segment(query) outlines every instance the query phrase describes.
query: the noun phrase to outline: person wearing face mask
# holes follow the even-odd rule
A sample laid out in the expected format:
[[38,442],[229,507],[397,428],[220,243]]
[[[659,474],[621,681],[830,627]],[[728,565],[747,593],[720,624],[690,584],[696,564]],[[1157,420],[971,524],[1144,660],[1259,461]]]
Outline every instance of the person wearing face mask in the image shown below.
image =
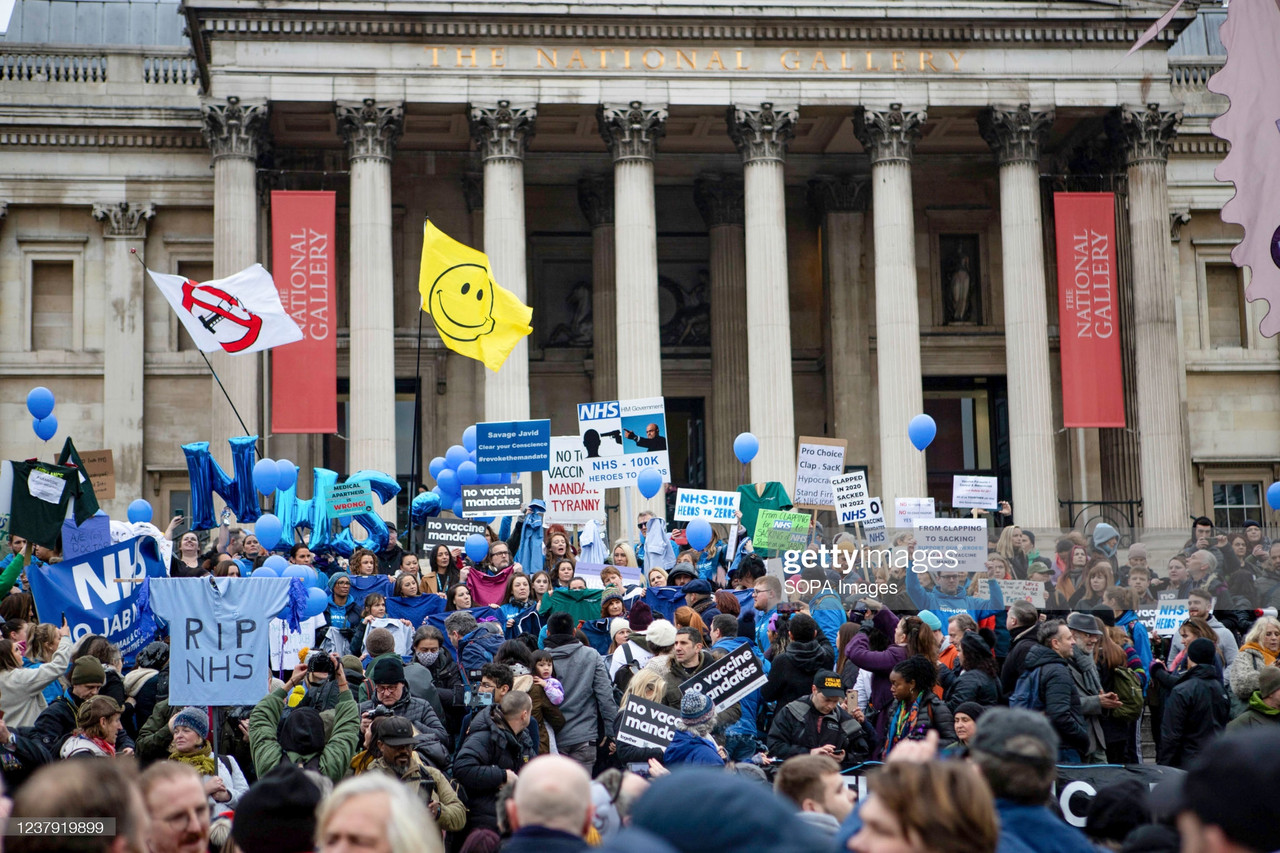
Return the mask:
[[443,715],[441,719],[452,739],[460,732],[461,721],[466,712],[466,688],[458,666],[451,655],[443,647],[444,638],[440,630],[430,625],[418,628],[413,637],[413,661],[405,667],[405,675],[410,687],[410,694],[424,698],[418,690],[424,683],[423,675],[430,677],[432,689],[436,694]]

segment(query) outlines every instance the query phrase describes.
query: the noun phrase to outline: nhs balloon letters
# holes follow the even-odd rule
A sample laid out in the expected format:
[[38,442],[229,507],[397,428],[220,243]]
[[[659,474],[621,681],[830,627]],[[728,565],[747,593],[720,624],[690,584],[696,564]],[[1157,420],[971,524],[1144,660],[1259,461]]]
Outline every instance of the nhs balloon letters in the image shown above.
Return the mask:
[[256,435],[230,438],[234,476],[230,478],[210,455],[208,442],[193,442],[182,446],[188,467],[193,513],[191,530],[207,530],[216,526],[212,497],[215,492],[227,503],[239,522],[254,522],[261,514],[253,483],[253,470],[256,459]]
[[[291,548],[295,543],[295,529],[300,526],[310,531],[307,547],[316,554],[335,553],[348,558],[357,547],[380,552],[385,548],[389,538],[389,532],[385,522],[374,512],[366,512],[350,518],[370,534],[363,540],[356,542],[349,527],[340,526],[340,533],[334,534],[334,525],[326,513],[326,499],[338,481],[338,473],[324,468],[314,468],[313,473],[313,498],[309,500],[298,500],[296,481],[290,488],[276,491],[274,499],[275,515],[283,522],[279,548]],[[363,470],[352,474],[344,483],[368,483],[374,495],[381,504],[393,501],[401,489],[392,477],[380,472]]]

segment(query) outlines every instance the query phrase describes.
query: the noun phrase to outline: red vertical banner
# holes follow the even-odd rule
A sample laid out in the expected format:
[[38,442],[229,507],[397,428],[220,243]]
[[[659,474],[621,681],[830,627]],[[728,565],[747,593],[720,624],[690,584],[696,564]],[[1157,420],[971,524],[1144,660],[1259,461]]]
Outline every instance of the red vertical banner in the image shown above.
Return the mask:
[[1114,195],[1110,193],[1054,193],[1064,420],[1065,427],[1106,428],[1125,427],[1117,286]]
[[272,349],[272,433],[332,434],[337,432],[337,371],[335,277],[336,198],[334,192],[272,191],[272,274],[284,308],[303,331],[304,340]]

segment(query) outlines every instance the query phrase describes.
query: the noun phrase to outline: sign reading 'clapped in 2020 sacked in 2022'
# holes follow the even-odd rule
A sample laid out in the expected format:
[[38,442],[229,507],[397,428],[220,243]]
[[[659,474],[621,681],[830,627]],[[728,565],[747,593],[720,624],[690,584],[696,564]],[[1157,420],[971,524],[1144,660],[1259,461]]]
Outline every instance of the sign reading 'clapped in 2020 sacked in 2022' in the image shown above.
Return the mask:
[[588,483],[602,489],[630,485],[647,469],[657,470],[664,482],[670,482],[670,469],[664,399],[654,398],[583,403],[578,405],[579,434],[586,454],[585,471]]

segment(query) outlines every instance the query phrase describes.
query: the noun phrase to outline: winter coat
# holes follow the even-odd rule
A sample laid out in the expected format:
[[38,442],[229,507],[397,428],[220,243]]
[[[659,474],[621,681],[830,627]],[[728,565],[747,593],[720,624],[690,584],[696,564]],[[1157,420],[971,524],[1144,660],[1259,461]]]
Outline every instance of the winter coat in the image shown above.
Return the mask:
[[564,686],[565,698],[560,708],[566,722],[557,734],[557,742],[565,749],[585,743],[595,744],[598,740],[598,720],[603,719],[606,734],[612,735],[616,730],[617,707],[605,662],[599,654],[573,639],[549,649],[556,674]]
[[1036,638],[1040,623],[1034,623],[1013,637],[1012,644],[1001,670],[1001,694],[1007,698],[1013,691],[1018,679],[1024,668],[1025,659],[1029,651],[1038,644]]
[[59,759],[66,759],[74,757],[111,757],[109,753],[88,737],[84,735],[73,735],[64,741],[59,753]]
[[1162,722],[1162,736],[1157,748],[1157,763],[1174,767],[1186,767],[1194,758],[1208,747],[1211,741],[1223,732],[1229,720],[1230,703],[1225,689],[1213,667],[1205,665],[1194,667],[1186,672],[1174,687],[1164,706]]
[[532,675],[524,674],[515,677],[512,689],[528,693],[532,703],[532,716],[538,723],[538,754],[548,754],[550,750],[550,738],[552,729],[558,733],[565,725],[565,718],[559,707],[551,702],[543,686],[535,683]]
[[446,649],[441,649],[434,666],[428,668],[444,712],[444,722],[449,732],[455,735],[459,732],[462,718],[466,712],[466,687],[457,663]]
[[1116,626],[1125,630],[1129,635],[1132,641],[1133,647],[1141,661],[1144,670],[1149,672],[1153,656],[1149,634],[1145,625],[1139,621],[1135,611],[1130,610],[1125,612],[1116,619]]
[[1071,674],[1079,695],[1081,711],[1090,731],[1090,744],[1088,752],[1093,753],[1104,750],[1106,742],[1105,733],[1102,726],[1102,717],[1103,709],[1101,703],[1102,683],[1095,661],[1082,645],[1075,645],[1070,665]]
[[701,765],[723,767],[725,763],[719,754],[713,741],[690,732],[676,729],[672,740],[662,755],[662,763],[669,768],[679,765]]
[[[260,778],[285,760],[296,765],[306,764],[314,755],[302,755],[285,750],[278,741],[278,733],[285,700],[285,690],[277,687],[253,708],[249,721],[250,743],[256,775]],[[350,690],[343,690],[333,711],[334,719],[332,727],[318,761],[319,772],[337,783],[347,774],[351,760],[358,750],[361,733],[359,711]]]
[[[758,738],[759,732],[757,719],[762,698],[762,689],[757,689],[748,694],[737,703],[741,715],[738,721],[728,725],[725,735],[740,734]],[[743,645],[749,644],[748,640],[742,637],[724,637],[712,646],[711,653],[714,658],[720,653],[728,654]],[[771,671],[771,663],[763,658],[753,646],[752,650],[760,661],[767,675]]]
[[[367,770],[385,773],[403,782],[425,807],[431,802],[440,803],[440,811],[435,824],[444,831],[461,831],[466,825],[467,811],[447,777],[439,770],[422,760],[416,752],[411,752],[409,766],[402,772],[381,758],[375,759]],[[433,781],[432,792],[429,798],[423,798],[422,783],[427,780]]]
[[48,663],[43,663],[34,669],[16,668],[0,672],[0,710],[4,711],[4,723],[10,727],[32,726],[40,714],[47,706],[43,693],[44,689],[56,681],[66,671],[70,658],[72,643],[70,638],[63,637]]
[[212,754],[215,767],[215,773],[202,776],[202,780],[207,780],[216,776],[221,779],[226,790],[230,795],[230,799],[224,802],[215,800],[209,796],[208,801],[213,814],[226,810],[235,810],[241,798],[249,790],[249,784],[241,768],[232,756]]
[[779,655],[773,660],[766,684],[761,687],[761,696],[765,702],[777,702],[780,708],[800,698],[810,695],[816,673],[821,670],[831,670],[834,666],[830,650],[816,640],[810,641],[792,642],[783,654]]
[[528,825],[516,830],[502,846],[503,853],[581,853],[590,849],[585,839],[569,833],[539,825]]
[[[870,651],[869,646],[869,636],[861,631],[853,637],[844,651],[845,656],[861,669],[872,673],[872,689],[867,711],[872,720],[877,740],[882,742],[888,726],[888,712],[894,702],[889,684],[889,674],[893,668],[907,657],[906,647],[894,644],[883,651]],[[876,616],[877,624],[886,611],[882,610]],[[889,634],[892,638],[892,629]]]
[[1024,804],[1004,799],[996,799],[995,803],[999,825],[999,842],[998,851],[1011,850],[1024,850],[1036,853],[1096,853],[1097,849],[1080,829],[1070,825],[1044,805],[1036,804]]
[[1259,689],[1259,672],[1266,664],[1262,651],[1251,644],[1247,644],[1244,648],[1240,649],[1228,673],[1228,682],[1235,695],[1242,701],[1247,701],[1251,695]]
[[412,695],[429,703],[443,724],[444,721],[444,708],[437,690],[430,669],[415,661],[404,665],[405,679]]
[[[931,729],[939,734],[939,746],[944,747],[957,742],[957,737],[954,730],[954,716],[945,703],[932,692],[925,694],[915,727],[905,732],[900,740],[922,740]],[[890,727],[901,705],[900,701],[896,702],[887,714]],[[880,744],[881,751],[887,745],[887,741]],[[880,755],[881,759],[888,756]]]
[[868,728],[859,723],[846,711],[838,706],[830,713],[823,715],[814,707],[810,696],[789,704],[778,711],[768,734],[767,743],[769,755],[781,759],[807,754],[816,747],[828,744],[845,753],[842,762],[843,766],[850,767],[868,760],[872,754],[874,744]]
[[1026,653],[1024,677],[1034,670],[1040,669],[1040,698],[1044,706],[1043,711],[1057,731],[1063,748],[1076,749],[1082,757],[1088,753],[1090,745],[1090,729],[1085,720],[1071,667],[1068,662],[1048,647],[1037,644]]
[[486,828],[497,830],[496,806],[497,794],[506,782],[506,771],[510,770],[518,774],[522,767],[536,756],[536,749],[527,730],[516,735],[508,725],[499,708],[494,706],[485,713],[476,714],[453,762],[452,775],[467,790],[469,811],[468,824],[471,829]]
[[1249,697],[1247,711],[1229,722],[1226,728],[1227,733],[1259,727],[1267,727],[1280,725],[1280,709],[1272,708],[1264,703],[1256,692]]
[[[443,724],[429,703],[412,695],[406,683],[400,700],[389,706],[396,716],[405,718],[412,722],[420,736],[415,749],[425,758],[438,766],[448,766],[449,741],[448,734]],[[360,703],[359,710],[361,715],[371,711],[380,704],[376,699]]]
[[[77,727],[76,717],[81,701],[77,699],[68,691],[48,705],[38,716],[30,731],[31,735],[39,739],[42,745],[51,756],[59,755],[63,745]],[[118,754],[127,748],[135,748],[135,743],[122,729],[116,740],[115,746]]]
[[989,708],[999,703],[1000,697],[1000,682],[987,673],[980,670],[963,670],[953,681],[946,693],[945,703],[952,712],[962,703],[972,701]]

